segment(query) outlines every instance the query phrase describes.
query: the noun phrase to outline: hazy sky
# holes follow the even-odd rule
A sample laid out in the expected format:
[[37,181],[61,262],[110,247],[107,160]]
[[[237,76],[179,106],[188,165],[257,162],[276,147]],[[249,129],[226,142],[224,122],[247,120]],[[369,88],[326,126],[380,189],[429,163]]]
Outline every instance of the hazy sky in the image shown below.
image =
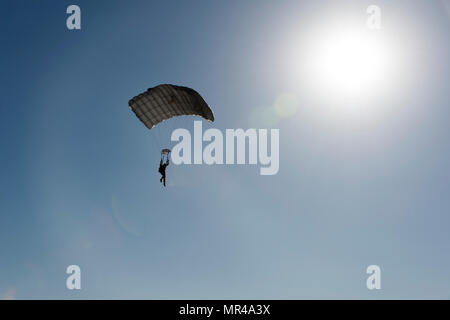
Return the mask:
[[[358,298],[362,299],[421,298],[450,298],[450,196],[449,1],[206,1],[8,1],[0,3],[1,60],[0,93],[0,298],[120,299],[247,298],[261,299]],[[216,121],[203,127],[230,128],[280,128],[280,171],[275,176],[260,176],[256,165],[169,166],[167,189],[158,183],[158,151],[152,145],[152,135],[127,107],[129,98],[162,82],[183,85],[197,89],[214,111]],[[331,69],[339,71],[335,79],[316,72],[312,66],[324,64],[319,59],[338,32],[362,34],[383,51],[383,65],[335,60]],[[66,289],[66,267],[74,263],[82,267],[82,291]],[[82,13],[82,30],[70,31],[66,28],[66,7],[78,3]],[[382,272],[382,290],[366,289],[366,266],[378,264]],[[373,3],[382,9],[381,30],[366,30],[366,8]],[[362,86],[361,70],[371,70],[373,77]],[[360,87],[351,90],[343,85],[356,82]]]

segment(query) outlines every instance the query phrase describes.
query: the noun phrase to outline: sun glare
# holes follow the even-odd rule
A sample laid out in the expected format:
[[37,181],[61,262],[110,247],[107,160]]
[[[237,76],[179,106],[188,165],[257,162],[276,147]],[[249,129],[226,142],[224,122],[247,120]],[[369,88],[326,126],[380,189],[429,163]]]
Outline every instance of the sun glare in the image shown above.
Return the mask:
[[388,72],[388,63],[385,49],[379,39],[368,34],[347,31],[329,35],[328,37],[321,38],[316,44],[313,49],[309,63],[311,80],[313,78],[314,85],[323,92],[352,97],[357,97],[377,88],[383,84]]

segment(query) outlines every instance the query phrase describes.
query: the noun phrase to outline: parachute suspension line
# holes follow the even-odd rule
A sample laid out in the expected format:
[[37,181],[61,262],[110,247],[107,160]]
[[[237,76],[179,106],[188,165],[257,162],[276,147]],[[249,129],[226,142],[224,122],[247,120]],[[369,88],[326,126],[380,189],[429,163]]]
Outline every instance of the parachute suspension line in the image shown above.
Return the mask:
[[165,148],[170,149],[171,147],[171,135],[173,131],[174,120],[173,118],[168,120],[167,119],[165,126],[166,124],[164,135],[165,133],[165,135],[162,148],[167,149]]
[[155,131],[155,138],[157,146],[158,151],[159,153],[162,149],[162,145],[163,143],[162,141],[161,126],[158,125],[151,129]]
[[168,135],[167,144],[169,144],[165,147],[171,149],[171,136],[174,130],[177,129],[180,116],[178,116],[171,119],[174,121],[170,121],[169,126]]
[[152,146],[152,150],[154,150],[158,149],[158,147],[154,137],[150,136],[150,140],[152,145],[151,148]]
[[167,121],[165,121],[165,130],[164,134],[166,135],[163,142],[162,148],[166,148],[171,149],[172,145],[171,136],[174,131],[179,128],[180,128],[184,127],[181,125],[183,118],[183,116],[176,116]]
[[158,151],[160,150],[160,137],[159,132],[160,128],[157,126],[151,129],[154,131],[155,140],[157,145]]

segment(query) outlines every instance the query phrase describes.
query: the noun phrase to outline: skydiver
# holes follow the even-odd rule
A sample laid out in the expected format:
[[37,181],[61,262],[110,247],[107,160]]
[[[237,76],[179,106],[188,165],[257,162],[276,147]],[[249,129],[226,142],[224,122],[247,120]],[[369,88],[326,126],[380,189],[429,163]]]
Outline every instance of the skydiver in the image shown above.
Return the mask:
[[169,164],[169,159],[167,158],[165,163],[163,163],[163,159],[160,160],[160,165],[158,171],[162,176],[160,179],[160,183],[161,181],[165,187],[166,185],[166,168]]

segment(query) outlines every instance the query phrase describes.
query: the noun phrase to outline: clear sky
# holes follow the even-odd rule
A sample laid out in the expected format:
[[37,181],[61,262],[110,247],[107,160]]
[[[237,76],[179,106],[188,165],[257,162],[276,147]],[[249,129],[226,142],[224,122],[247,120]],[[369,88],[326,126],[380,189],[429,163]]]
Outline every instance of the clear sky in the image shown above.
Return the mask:
[[[0,298],[35,299],[126,299],[243,298],[266,299],[338,299],[450,298],[450,136],[449,1],[234,1],[33,1],[9,0],[0,2],[1,65],[0,82]],[[199,91],[214,111],[216,121],[204,127],[229,128],[280,128],[280,171],[275,176],[260,176],[258,165],[168,166],[168,188],[160,186],[157,168],[159,154],[152,143],[152,132],[145,128],[128,108],[129,98],[162,82],[188,86]],[[78,3],[82,13],[82,30],[70,31],[66,28],[66,7]],[[65,286],[67,265],[78,264],[82,271],[82,289],[70,291]],[[382,272],[382,290],[366,289],[366,266],[378,264]],[[366,29],[366,8],[373,3],[381,8],[381,30]],[[351,42],[348,48],[339,40],[339,33]],[[361,50],[359,38],[371,43]],[[327,55],[340,47],[339,55]]]

